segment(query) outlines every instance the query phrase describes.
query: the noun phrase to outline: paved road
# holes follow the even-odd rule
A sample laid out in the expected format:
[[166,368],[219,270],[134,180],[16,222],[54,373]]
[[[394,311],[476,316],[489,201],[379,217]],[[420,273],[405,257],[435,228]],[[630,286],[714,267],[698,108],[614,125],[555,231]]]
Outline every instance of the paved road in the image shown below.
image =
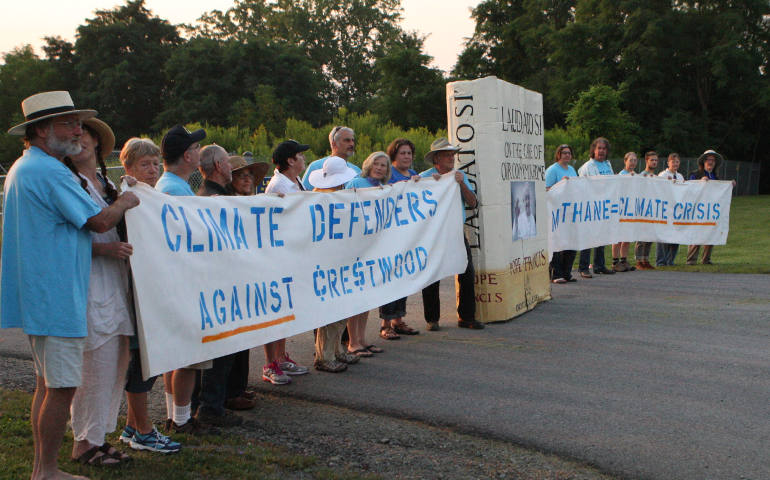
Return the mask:
[[[483,331],[460,330],[452,320],[453,281],[442,281],[443,316],[441,332],[426,332],[394,342],[377,341],[388,351],[337,375],[314,372],[283,388],[259,382],[259,388],[318,401],[410,418],[513,442],[585,461],[613,474],[636,479],[770,479],[770,276],[666,272],[633,272],[554,286],[554,299],[512,322],[490,325]],[[291,338],[289,347],[299,361],[312,363],[311,334]],[[25,354],[27,347],[18,335],[3,333],[0,354]],[[421,302],[418,295],[410,297],[408,308],[413,325],[422,327]],[[376,335],[376,313],[370,314],[370,336]],[[253,365],[261,365],[259,348],[252,351]]]

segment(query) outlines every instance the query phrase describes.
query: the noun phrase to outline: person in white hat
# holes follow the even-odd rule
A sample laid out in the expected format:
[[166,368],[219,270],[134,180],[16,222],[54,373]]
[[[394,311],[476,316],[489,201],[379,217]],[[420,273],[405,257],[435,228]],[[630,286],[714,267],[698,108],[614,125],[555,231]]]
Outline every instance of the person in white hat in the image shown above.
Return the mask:
[[[314,366],[317,370],[335,373],[341,372],[347,369],[347,364],[353,364],[359,361],[359,357],[346,351],[342,352],[340,347],[342,334],[347,324],[348,319],[343,319],[327,325],[318,329],[316,337]],[[313,171],[309,176],[309,181],[314,187],[313,191],[322,192],[333,192],[344,188],[345,184],[359,174],[349,167],[343,157],[331,156],[325,159],[322,168]],[[368,311],[350,318],[356,319],[368,314]]]
[[[461,149],[457,146],[453,145],[445,138],[439,138],[432,143],[430,151],[424,157],[426,163],[432,163],[434,167],[420,173],[421,177],[437,177],[454,171],[454,179],[459,185],[463,204],[463,223],[465,219],[465,207],[477,208],[477,199],[472,187],[468,181],[465,173],[454,169],[455,155]],[[475,301],[474,271],[469,244],[464,236],[465,252],[467,259],[467,267],[464,273],[457,275],[456,282],[458,286],[457,299],[457,306],[458,324],[459,328],[482,329],[486,326],[475,319],[476,308]],[[428,325],[428,331],[437,331],[440,312],[439,287],[439,280],[422,290],[425,319]]]
[[118,223],[126,210],[139,204],[139,199],[132,193],[123,193],[108,207],[100,208],[75,179],[64,163],[64,157],[78,154],[81,150],[82,121],[96,115],[96,111],[76,109],[68,92],[54,91],[36,94],[23,100],[22,105],[25,121],[9,130],[9,134],[24,136],[25,150],[11,168],[5,182],[3,217],[2,274],[0,281],[0,325],[4,328],[22,328],[29,336],[37,381],[31,409],[34,450],[33,478],[79,478],[60,471],[57,464],[58,451],[65,431],[68,411],[77,387],[81,385],[84,342],[87,335],[86,307],[91,263],[91,231],[104,233]]

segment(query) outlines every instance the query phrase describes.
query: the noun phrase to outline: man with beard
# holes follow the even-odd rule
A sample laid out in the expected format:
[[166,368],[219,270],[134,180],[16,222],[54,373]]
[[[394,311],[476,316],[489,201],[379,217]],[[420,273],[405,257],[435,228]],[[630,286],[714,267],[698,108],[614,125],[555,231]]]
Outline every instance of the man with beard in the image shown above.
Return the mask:
[[4,328],[21,327],[29,337],[36,376],[36,388],[31,407],[34,456],[32,479],[53,478],[62,479],[85,478],[68,474],[58,469],[57,456],[64,434],[71,401],[81,381],[83,349],[87,332],[86,308],[91,262],[91,231],[103,233],[115,226],[126,211],[140,203],[134,193],[124,193],[111,205],[101,210],[75,179],[65,162],[81,151],[82,120],[96,116],[95,110],[76,110],[68,91],[41,92],[22,101],[25,122],[10,129],[9,134],[24,136],[25,150],[9,171],[4,188],[2,264],[0,325]]

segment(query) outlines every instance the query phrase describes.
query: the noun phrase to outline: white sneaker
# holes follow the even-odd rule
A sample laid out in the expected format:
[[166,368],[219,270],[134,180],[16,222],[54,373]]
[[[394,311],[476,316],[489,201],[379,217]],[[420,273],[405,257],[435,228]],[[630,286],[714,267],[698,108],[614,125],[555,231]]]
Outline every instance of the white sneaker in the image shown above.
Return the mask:
[[283,360],[279,364],[280,369],[287,375],[301,375],[306,374],[310,371],[307,367],[298,365],[296,362],[294,362],[286,353]]

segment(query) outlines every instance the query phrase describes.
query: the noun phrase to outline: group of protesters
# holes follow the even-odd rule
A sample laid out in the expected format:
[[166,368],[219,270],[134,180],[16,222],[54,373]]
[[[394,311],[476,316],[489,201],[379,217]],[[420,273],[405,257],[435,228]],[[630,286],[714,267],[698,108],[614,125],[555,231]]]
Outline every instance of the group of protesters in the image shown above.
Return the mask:
[[[608,268],[605,261],[605,245],[593,248],[593,264],[591,260],[591,249],[580,250],[578,272],[581,277],[587,279],[599,274],[605,275],[638,270],[652,270],[661,266],[673,266],[680,245],[658,242],[656,252],[656,267],[650,263],[651,242],[637,241],[635,249],[635,266],[628,262],[629,249],[632,242],[619,242],[611,246],[612,257],[612,267]],[[657,152],[650,150],[644,153],[644,169],[637,173],[638,156],[636,152],[627,152],[624,156],[624,167],[617,175],[638,175],[642,177],[657,177],[675,183],[682,183],[686,181],[698,181],[719,180],[716,173],[723,157],[714,150],[706,150],[698,159],[698,168],[687,174],[687,180],[678,170],[680,166],[680,155],[674,152],[668,154],[666,167],[658,172],[659,156]],[[614,174],[609,158],[610,143],[605,137],[597,137],[589,146],[590,159],[576,171],[572,165],[573,155],[571,146],[564,144],[557,147],[554,158],[554,163],[546,169],[545,176],[546,190],[562,180],[567,180],[571,177],[587,177]],[[574,249],[554,253],[550,267],[552,283],[559,284],[568,283],[576,281],[571,272],[577,253]],[[697,264],[701,245],[689,245],[687,253],[686,265],[693,265]],[[704,245],[700,263],[708,265],[712,264],[711,259],[712,245]]]
[[[250,351],[246,350],[163,373],[167,417],[163,433],[155,427],[148,414],[148,395],[158,377],[143,379],[133,300],[133,281],[128,267],[133,248],[128,239],[124,213],[140,203],[132,191],[121,193],[107,175],[105,160],[116,145],[113,130],[90,109],[77,109],[67,91],[37,93],[21,102],[25,121],[8,132],[24,138],[25,150],[12,167],[5,181],[2,257],[2,308],[0,315],[2,328],[22,328],[29,338],[36,377],[36,388],[31,407],[34,454],[32,478],[85,478],[59,471],[57,459],[69,414],[74,438],[72,460],[92,466],[120,465],[131,458],[104,440],[116,427],[118,411],[125,391],[128,416],[119,440],[134,449],[173,454],[183,447],[169,435],[205,433],[240,424],[242,419],[230,411],[254,408],[255,392],[247,390]],[[415,145],[406,138],[394,139],[385,152],[374,152],[365,159],[360,169],[349,161],[355,152],[355,131],[339,125],[329,132],[330,155],[305,165],[308,146],[292,139],[280,143],[271,155],[275,168],[264,194],[283,196],[302,191],[331,192],[347,188],[386,188],[393,183],[449,174],[458,183],[464,207],[476,208],[476,195],[464,172],[455,170],[456,147],[443,137],[434,141],[424,160],[433,167],[418,174],[413,168]],[[165,133],[160,146],[146,138],[130,138],[119,153],[130,187],[141,181],[166,195],[195,196],[188,180],[198,170],[204,179],[197,196],[253,195],[270,168],[266,162],[251,162],[215,144],[200,146],[207,134],[203,129],[191,132],[178,124]],[[366,338],[367,311],[316,329],[314,369],[335,373],[343,371],[361,359],[385,352]],[[290,383],[294,377],[309,373],[309,368],[294,361],[286,350],[286,338],[264,345],[263,380],[279,386]],[[457,276],[459,328],[484,329],[475,318],[474,272],[467,239],[462,254],[467,258],[467,269]],[[380,337],[386,341],[420,333],[406,322],[406,297],[380,306]],[[422,290],[427,330],[439,330],[439,281]]]

